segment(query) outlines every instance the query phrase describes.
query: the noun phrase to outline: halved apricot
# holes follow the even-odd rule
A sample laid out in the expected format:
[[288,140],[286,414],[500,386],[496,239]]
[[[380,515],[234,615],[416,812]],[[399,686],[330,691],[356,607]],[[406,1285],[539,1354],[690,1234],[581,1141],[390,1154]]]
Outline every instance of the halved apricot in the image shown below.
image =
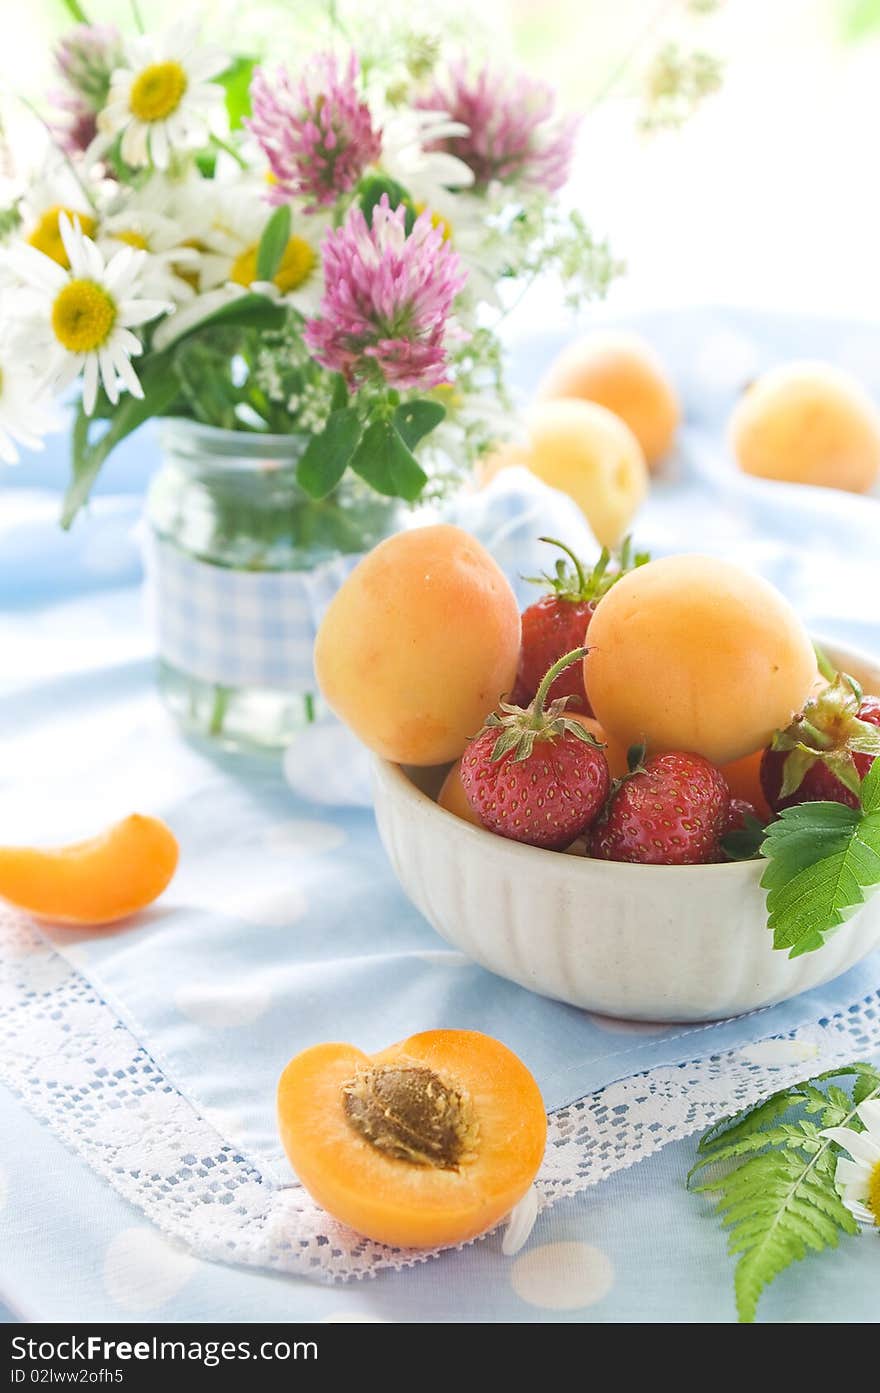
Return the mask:
[[278,1093],[279,1128],[284,1149],[303,1186],[326,1211],[362,1235],[394,1246],[426,1248],[453,1245],[485,1233],[509,1213],[528,1190],[541,1163],[546,1143],[546,1116],[539,1088],[525,1065],[503,1043],[476,1031],[436,1030],[417,1034],[371,1057],[350,1044],[330,1043],[310,1047],[291,1060],[281,1077]]
[[92,839],[51,850],[23,847],[0,847],[0,897],[38,918],[66,924],[99,926],[127,917],[151,903],[165,890],[176,869],[179,854],[177,841],[168,827],[158,819],[134,813]]

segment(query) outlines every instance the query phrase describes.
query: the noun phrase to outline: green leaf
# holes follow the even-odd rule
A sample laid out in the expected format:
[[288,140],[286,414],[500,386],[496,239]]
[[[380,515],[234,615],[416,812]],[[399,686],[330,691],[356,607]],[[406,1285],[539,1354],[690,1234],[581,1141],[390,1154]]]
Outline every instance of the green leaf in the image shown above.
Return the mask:
[[331,409],[335,411],[344,407],[348,404],[350,393],[345,379],[341,373],[332,374],[333,382],[331,400]]
[[416,212],[408,192],[400,183],[386,175],[372,175],[361,181],[358,190],[358,200],[368,226],[372,226],[373,209],[380,203],[383,195],[387,195],[390,208],[395,209],[402,204],[406,205],[405,228],[407,234],[412,230],[416,217]]
[[745,819],[745,826],[726,833],[721,840],[722,849],[730,860],[739,861],[751,859],[758,855],[765,838],[765,828],[759,819],[747,813]]
[[427,480],[427,476],[391,420],[381,417],[372,422],[364,433],[351,460],[351,467],[376,491],[387,496],[400,497],[411,502],[419,497]]
[[280,264],[290,238],[291,218],[290,206],[284,204],[275,209],[266,224],[259,243],[256,265],[256,280],[267,282],[272,280]]
[[231,131],[241,128],[243,119],[251,115],[250,83],[258,60],[254,58],[238,56],[216,81],[225,89],[225,101]]
[[335,488],[352,459],[361,434],[361,423],[357,412],[352,406],[332,411],[323,432],[311,439],[298,465],[297,478],[300,485],[315,499],[324,498]]
[[[728,1252],[738,1259],[734,1280],[739,1321],[754,1321],[762,1291],[793,1262],[837,1246],[841,1234],[858,1235],[858,1224],[841,1200],[834,1181],[841,1148],[821,1132],[829,1126],[860,1127],[855,1108],[868,1099],[880,1096],[880,1074],[869,1065],[854,1064],[782,1090],[753,1108],[713,1126],[700,1141],[698,1159],[691,1174],[724,1162],[721,1172],[695,1188],[716,1197],[715,1210],[728,1234]],[[846,1077],[854,1079],[851,1093],[833,1082],[824,1092],[818,1084]],[[803,1109],[821,1113],[821,1127],[803,1116]]]
[[[838,803],[814,802],[784,810],[777,822],[771,825],[761,851],[771,860],[760,882],[767,890],[768,926],[773,932],[775,949],[789,948],[791,958],[823,946],[824,934],[843,923],[865,899],[865,892],[880,882],[880,812],[861,814]],[[873,781],[868,788],[869,799],[875,795]]]
[[436,428],[446,415],[446,409],[442,404],[427,400],[416,400],[400,404],[395,411],[393,421],[396,428],[408,449],[413,450],[421,440]]
[[860,796],[863,812],[870,815],[880,812],[880,758],[875,758],[864,777],[860,786]]
[[[163,353],[169,348],[178,344],[207,328],[218,326],[252,328],[262,330],[281,329],[288,315],[285,306],[266,296],[255,292],[250,292],[230,298],[223,298],[217,307],[203,317],[188,321],[188,306],[161,322],[154,338],[154,348]],[[176,322],[185,326],[175,331]]]
[[118,443],[152,416],[164,414],[178,396],[179,384],[167,357],[161,354],[143,367],[139,375],[144,394],[143,400],[127,394],[115,409],[110,426],[96,442],[90,443],[90,422],[80,406],[72,437],[72,478],[63,502],[61,522],[64,528],[69,528],[79,510],[87,501],[93,484],[105,460]]
[[865,40],[880,28],[880,0],[848,0],[841,6],[838,20],[841,34],[845,42],[857,43]]

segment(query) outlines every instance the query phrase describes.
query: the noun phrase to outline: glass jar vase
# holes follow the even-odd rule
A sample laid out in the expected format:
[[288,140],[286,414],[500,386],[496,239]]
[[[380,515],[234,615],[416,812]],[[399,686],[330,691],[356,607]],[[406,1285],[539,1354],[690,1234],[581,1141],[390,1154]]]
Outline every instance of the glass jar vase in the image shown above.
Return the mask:
[[162,461],[148,494],[147,576],[149,597],[159,646],[159,684],[163,699],[186,728],[236,749],[282,748],[322,714],[312,675],[311,649],[317,624],[329,599],[362,553],[396,530],[402,518],[400,501],[381,497],[355,476],[347,475],[331,496],[316,502],[296,484],[296,467],[309,439],[307,435],[278,436],[225,430],[171,417],[160,424]]

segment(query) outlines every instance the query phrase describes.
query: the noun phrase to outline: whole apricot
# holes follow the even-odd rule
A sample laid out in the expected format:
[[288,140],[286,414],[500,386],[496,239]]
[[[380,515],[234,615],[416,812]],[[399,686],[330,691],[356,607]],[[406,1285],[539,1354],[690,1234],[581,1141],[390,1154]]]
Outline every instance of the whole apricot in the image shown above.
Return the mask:
[[737,760],[766,745],[775,730],[785,727],[803,704],[816,676],[816,656],[808,634],[792,607],[770,584],[729,562],[690,553],[652,561],[623,577],[597,605],[589,630],[590,651],[585,660],[585,682],[597,720],[626,747],[644,740],[650,752],[683,751],[699,754],[718,766]]
[[744,392],[732,414],[729,427],[731,445],[740,469],[749,474],[767,479],[831,487],[858,493],[870,490],[880,474],[880,412],[859,382],[838,368],[823,362],[794,362],[769,370]]
[[660,358],[651,345],[637,334],[621,332],[598,332],[571,343],[557,356],[539,385],[538,399],[577,398],[594,402],[610,410],[627,424],[641,445],[648,467],[653,469],[670,450],[681,415],[677,395]]
[[416,765],[436,765],[456,759],[501,696],[513,689],[520,645],[520,616],[514,593],[498,565],[476,539],[457,527],[445,524],[402,532],[382,542],[360,562],[335,595],[319,627],[313,658],[319,686],[329,706],[371,750],[389,760]]
[[760,818],[766,821],[771,817],[771,812],[760,782],[760,767],[764,749],[759,749],[739,759],[721,766],[720,771],[725,778],[733,798],[743,801],[752,805]]
[[595,718],[583,715],[574,711],[567,710],[566,714],[569,718],[577,721],[585,727],[604,747],[604,752],[612,779],[622,778],[628,771],[627,754],[627,747],[622,744],[614,737],[609,734]]
[[543,402],[532,408],[527,417],[528,446],[510,448],[502,457],[502,465],[523,464],[548,485],[569,495],[582,511],[596,539],[603,546],[614,547],[620,542],[648,491],[648,472],[641,446],[627,424],[604,407],[584,400],[561,399]]
[[457,760],[449,769],[437,798],[438,805],[454,815],[478,827],[483,827],[482,822],[467,798],[460,778],[461,760]]
[[394,1246],[428,1248],[464,1242],[489,1230],[509,1213],[529,1189],[541,1162],[546,1144],[546,1114],[537,1084],[526,1066],[498,1040],[471,1030],[433,1030],[413,1036],[371,1057],[350,1044],[327,1043],[304,1050],[286,1066],[278,1088],[278,1121],[283,1148],[304,1187],[326,1211],[362,1235]]

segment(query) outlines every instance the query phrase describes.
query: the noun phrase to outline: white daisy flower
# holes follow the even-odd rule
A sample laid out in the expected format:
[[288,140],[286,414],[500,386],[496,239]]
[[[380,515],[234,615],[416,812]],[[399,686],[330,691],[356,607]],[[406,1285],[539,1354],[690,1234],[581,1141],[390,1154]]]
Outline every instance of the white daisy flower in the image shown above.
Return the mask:
[[324,290],[320,249],[323,236],[331,225],[331,215],[318,212],[307,215],[292,209],[291,234],[271,283],[257,280],[257,262],[260,239],[271,213],[265,202],[263,185],[243,180],[240,186],[218,189],[210,226],[201,230],[200,238],[206,247],[202,257],[201,288],[208,291],[225,284],[256,290],[282,300],[305,315],[317,312]]
[[99,244],[107,256],[118,250],[120,243],[147,252],[141,276],[141,291],[151,298],[172,300],[176,305],[188,301],[196,294],[201,256],[189,232],[185,233],[179,222],[163,210],[164,199],[162,190],[153,192],[151,179],[144,188],[126,196],[101,219]]
[[416,212],[428,211],[435,226],[440,227],[460,257],[469,275],[463,293],[467,300],[481,302],[500,308],[501,304],[497,288],[506,264],[503,240],[490,234],[487,224],[490,207],[486,199],[465,192],[453,193],[446,189],[436,189],[429,199],[416,201]]
[[289,305],[306,316],[317,311],[322,299],[324,286],[320,249],[321,240],[330,224],[329,214],[294,215],[291,234],[271,282],[257,280],[257,262],[260,239],[270,213],[262,199],[262,187],[242,184],[237,190],[214,190],[214,207],[209,219],[202,218],[197,236],[200,252],[199,293],[159,326],[154,337],[155,348],[163,350],[225,305],[252,291]]
[[86,236],[94,236],[97,228],[97,216],[82,187],[56,155],[50,155],[39,172],[29,180],[20,207],[22,223],[19,233],[27,243],[65,268],[69,265],[59,226],[59,219],[63,213],[72,222],[76,220]]
[[66,388],[81,372],[83,376],[83,405],[87,415],[93,412],[100,380],[112,405],[124,389],[141,398],[144,392],[130,361],[144,349],[132,329],[174,308],[166,301],[139,298],[137,294],[145,253],[125,245],[106,263],[97,245],[62,215],[59,224],[70,270],[30,246],[20,245],[6,253],[6,262],[29,290],[28,298],[22,297],[21,341],[45,369],[56,390]]
[[116,136],[122,134],[120,152],[124,161],[135,168],[150,164],[167,170],[173,152],[198,148],[206,144],[213,129],[224,118],[224,91],[213,79],[229,66],[229,58],[216,47],[199,45],[199,23],[184,20],[159,37],[141,36],[125,46],[127,66],[114,71],[106,107],[98,114],[99,146],[105,151]]
[[43,436],[53,430],[61,429],[63,422],[55,404],[47,394],[45,386],[12,345],[5,343],[0,346],[0,460],[8,464],[17,463],[19,458],[18,445],[34,451],[43,448]]
[[835,1179],[843,1203],[860,1223],[880,1227],[880,1098],[862,1103],[856,1111],[866,1130],[859,1133],[848,1127],[827,1128],[821,1135],[831,1138],[849,1153],[849,1157],[840,1157],[837,1163]]
[[403,109],[391,108],[381,122],[382,136],[381,168],[384,172],[404,186],[417,201],[433,202],[441,190],[467,188],[475,182],[473,173],[463,161],[445,151],[427,149],[432,143],[468,133],[468,127],[451,119],[446,112],[409,108]]

